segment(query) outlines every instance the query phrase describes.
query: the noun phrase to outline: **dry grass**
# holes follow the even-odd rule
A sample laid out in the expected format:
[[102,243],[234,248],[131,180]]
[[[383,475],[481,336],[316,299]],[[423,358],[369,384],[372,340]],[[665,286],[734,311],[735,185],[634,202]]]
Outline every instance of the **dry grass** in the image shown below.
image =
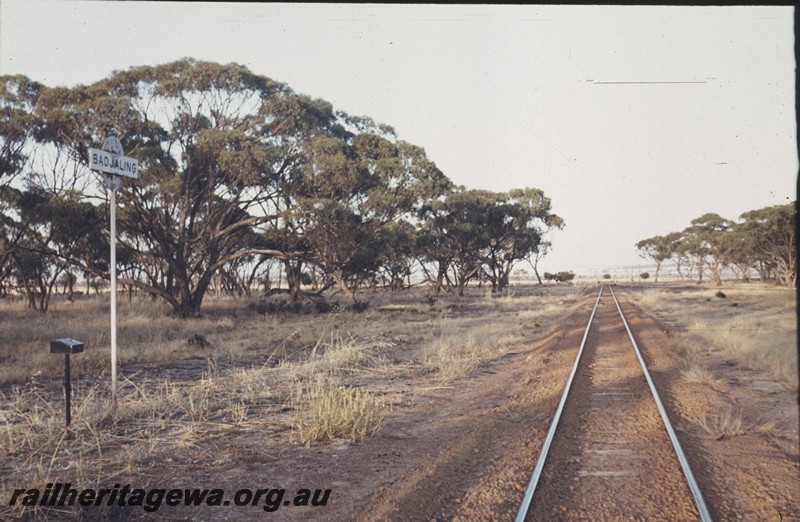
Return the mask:
[[692,339],[687,336],[682,336],[677,340],[670,342],[670,348],[680,356],[687,365],[689,367],[700,364],[699,362],[702,358],[703,353],[707,350],[707,346],[698,342],[694,339]]
[[[786,329],[776,331],[758,324],[758,321],[746,322],[738,322],[732,319],[729,324],[729,328],[718,331],[714,334],[716,341],[726,347],[727,351],[738,361],[747,367],[768,372],[791,391],[797,391],[798,379],[798,370],[796,344],[796,338],[781,334]],[[741,333],[740,329],[753,325],[747,334]],[[777,328],[786,328],[780,324],[776,323]]]
[[741,412],[735,412],[730,408],[713,413],[704,413],[693,420],[708,436],[717,440],[727,437],[731,437],[745,434],[746,432]]
[[[42,377],[56,377],[64,370],[61,359],[49,353],[49,341],[54,338],[69,337],[85,342],[85,352],[72,357],[72,371],[74,376],[90,375],[108,369],[110,361],[108,303],[101,295],[97,300],[85,299],[71,303],[56,301],[47,315],[24,309],[21,302],[0,302],[0,360],[4,363],[0,370],[0,385],[22,382],[38,371]],[[228,316],[178,320],[169,316],[166,308],[145,298],[137,297],[130,301],[121,300],[118,307],[118,356],[120,365],[145,362],[158,364],[197,355],[199,348],[187,345],[187,339],[194,335],[201,335],[208,340],[217,353],[223,353],[235,327],[235,318]]]
[[340,439],[356,441],[372,435],[379,430],[388,414],[388,407],[382,399],[361,388],[345,387],[322,378],[312,385],[299,385],[291,401],[292,407],[295,411],[293,428],[298,440],[307,447],[318,442],[334,441]]
[[387,335],[364,332],[357,334],[342,331],[337,325],[337,314],[328,315],[318,339],[312,344],[305,344],[303,349],[296,351],[295,355],[302,353],[301,357],[289,357],[288,352],[282,368],[286,380],[290,382],[306,382],[320,375],[350,374],[384,365],[385,361],[383,354],[397,342]]
[[754,422],[746,422],[740,410],[735,411],[732,407],[719,408],[715,413],[703,413],[690,419],[693,422],[705,432],[709,438],[720,440],[726,437],[730,437],[753,434],[760,435],[779,435],[780,433],[777,422],[758,420]]
[[508,329],[508,324],[503,322],[492,322],[492,315],[480,320],[473,318],[452,318],[443,314],[436,325],[433,339],[420,350],[418,361],[426,371],[434,373],[437,383],[441,385],[449,384],[470,374],[487,360],[503,355],[508,347],[521,340],[521,333],[518,328]]
[[709,369],[693,363],[688,369],[681,372],[684,378],[687,382],[701,384],[709,387],[714,390],[723,393],[729,389],[728,381],[723,378],[717,376]]
[[[249,419],[251,409],[261,412],[264,406],[258,400],[269,396],[269,389],[254,387],[260,372],[256,369],[220,374],[210,362],[208,369],[197,381],[181,382],[165,379],[135,383],[125,378],[121,384],[119,396],[119,415],[116,421],[112,418],[111,405],[105,386],[94,385],[76,390],[72,403],[72,421],[69,431],[65,428],[63,400],[41,388],[38,382],[34,381],[24,386],[15,386],[9,395],[0,395],[4,407],[0,410],[0,451],[4,456],[0,470],[5,479],[14,478],[15,484],[42,484],[67,481],[84,488],[104,486],[119,476],[128,476],[147,468],[155,455],[166,450],[194,447],[210,436],[245,427],[254,422]],[[22,515],[18,508],[0,508],[0,518],[17,517]],[[238,393],[247,386],[251,386],[248,393]]]
[[[317,357],[330,348],[341,356],[339,367],[351,367],[350,356],[362,361],[372,356],[355,344],[366,342],[379,350],[409,341],[421,344],[441,336],[439,319],[443,313],[454,320],[462,316],[480,319],[490,316],[493,321],[511,322],[513,330],[539,321],[543,324],[576,301],[578,291],[571,287],[550,286],[527,291],[511,290],[501,295],[493,295],[484,289],[472,289],[471,295],[463,297],[443,293],[435,298],[435,305],[428,304],[421,289],[392,293],[364,293],[371,301],[368,311],[362,314],[345,313],[309,316],[260,315],[248,309],[247,302],[209,299],[205,317],[181,320],[170,317],[168,307],[144,297],[121,298],[118,305],[118,354],[120,367],[142,364],[163,365],[179,360],[213,355],[218,359],[240,360],[257,354],[268,355],[279,347],[282,356],[291,361],[305,358],[312,350]],[[27,310],[21,301],[0,300],[0,386],[24,382],[35,374],[45,378],[58,378],[64,369],[61,359],[48,353],[50,338],[71,337],[85,342],[85,352],[71,358],[73,377],[95,375],[110,369],[108,306],[107,295],[91,299],[84,298],[71,303],[55,299],[48,314]],[[186,340],[198,335],[208,342],[207,347],[190,345]],[[455,323],[459,328],[468,322]],[[338,364],[329,358],[329,364]]]
[[[109,433],[109,411],[92,390],[74,403],[71,439],[64,427],[63,404],[54,403],[33,385],[23,389],[15,388],[9,396],[2,396],[4,407],[1,413],[0,450],[4,456],[2,463],[2,474],[6,477],[16,477],[18,486],[23,479],[25,484],[44,484],[57,481],[64,476],[65,467],[69,466],[73,483],[88,487],[94,487],[110,477],[103,454],[112,439]],[[2,506],[0,510],[0,518],[8,519],[20,517],[25,513],[30,514],[30,508]]]
[[487,290],[484,297],[486,311],[480,318],[456,319],[443,318],[438,328],[437,342],[431,344],[433,356],[426,359],[429,364],[439,368],[439,379],[443,382],[448,382],[468,374],[486,360],[502,354],[532,332],[543,333],[543,329],[557,327],[559,317],[579,300],[581,293],[580,288],[568,286],[556,286],[542,290],[538,286],[532,291],[519,291],[512,288],[499,296]]
[[719,349],[725,357],[732,359],[740,366],[767,373],[775,380],[791,391],[797,392],[798,377],[796,303],[794,290],[777,288],[764,285],[735,285],[724,288],[725,298],[716,297],[717,288],[706,288],[677,292],[660,289],[646,289],[641,292],[632,294],[639,304],[653,310],[668,323],[683,329],[688,333],[681,338],[681,344],[706,345],[701,350]]
[[[500,357],[522,339],[545,334],[579,298],[578,289],[556,286],[519,288],[500,296],[488,294],[482,289],[469,289],[466,297],[442,294],[431,303],[421,290],[367,295],[371,307],[364,313],[345,312],[316,315],[261,315],[249,309],[245,301],[209,300],[206,317],[184,320],[169,317],[165,308],[146,299],[119,300],[120,389],[118,419],[112,419],[109,388],[108,302],[102,298],[71,303],[55,301],[46,316],[25,310],[21,302],[0,301],[0,496],[10,484],[42,484],[59,481],[87,487],[105,486],[110,481],[139,474],[158,463],[164,452],[189,448],[197,449],[227,433],[270,427],[292,429],[298,442],[309,445],[336,439],[353,440],[376,433],[393,408],[382,391],[397,377],[413,383],[412,392],[435,386],[454,386],[494,358]],[[63,359],[49,353],[49,339],[67,336],[86,342],[86,351],[72,357],[73,392],[71,438],[67,442],[62,387]],[[16,518],[23,514],[8,506],[0,508],[0,518]],[[199,334],[209,346],[191,346],[186,340]]]

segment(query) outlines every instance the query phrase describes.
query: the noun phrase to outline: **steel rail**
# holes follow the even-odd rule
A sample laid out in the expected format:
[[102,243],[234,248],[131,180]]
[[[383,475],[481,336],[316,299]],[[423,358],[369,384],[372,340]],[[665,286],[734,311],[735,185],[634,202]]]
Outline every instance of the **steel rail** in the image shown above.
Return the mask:
[[696,507],[703,522],[712,522],[712,518],[706,504],[701,492],[692,472],[689,464],[678,440],[656,388],[647,368],[644,360],[621,308],[620,304],[612,288],[609,288],[625,327],[641,366],[667,431],[679,460],[685,478],[694,498]]
[[600,289],[598,296],[586,327],[580,347],[560,401],[539,455],[534,471],[527,487],[526,492],[517,514],[515,522],[523,522],[527,514],[536,488],[538,483],[562,412],[581,358],[592,322],[605,286],[604,284]]

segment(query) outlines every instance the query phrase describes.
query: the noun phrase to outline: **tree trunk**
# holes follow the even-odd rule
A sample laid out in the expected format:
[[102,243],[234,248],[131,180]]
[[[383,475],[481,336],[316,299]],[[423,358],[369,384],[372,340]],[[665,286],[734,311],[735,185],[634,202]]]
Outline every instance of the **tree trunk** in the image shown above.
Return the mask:
[[440,262],[438,264],[438,269],[436,283],[435,293],[437,296],[440,292],[443,285],[444,280],[446,273],[446,265],[442,265],[444,264]]
[[722,286],[721,271],[721,270],[716,264],[712,264],[710,267],[712,277],[716,286]]
[[286,274],[287,283],[289,288],[289,293],[292,304],[297,304],[300,302],[301,294],[302,272],[302,261],[284,260],[284,270]]
[[68,280],[68,301],[71,302],[74,300],[74,286],[77,278],[71,272],[67,272]]
[[509,263],[506,267],[503,268],[500,274],[500,290],[507,288],[510,284],[510,274],[513,268],[513,263]]
[[539,285],[542,285],[543,283],[537,267],[535,263],[533,266],[533,269],[537,279]]
[[465,289],[467,281],[465,277],[459,277],[457,283],[457,292],[458,296],[463,296],[464,294]]
[[343,274],[341,270],[337,269],[333,273],[333,277],[336,284],[339,289],[344,293],[351,305],[355,305],[358,304],[354,291],[348,286],[346,282]]

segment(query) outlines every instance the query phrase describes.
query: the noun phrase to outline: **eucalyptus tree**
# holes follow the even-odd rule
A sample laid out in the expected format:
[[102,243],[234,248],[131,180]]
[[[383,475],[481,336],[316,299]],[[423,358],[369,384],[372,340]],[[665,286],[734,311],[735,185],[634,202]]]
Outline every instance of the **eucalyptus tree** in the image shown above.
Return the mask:
[[656,263],[656,268],[654,282],[658,284],[658,279],[663,262],[672,257],[672,244],[671,240],[664,236],[655,236],[642,240],[636,243],[636,247],[640,252],[640,256],[646,259],[651,260]]
[[0,76],[0,223],[0,265],[11,259],[14,265],[4,273],[15,275],[31,306],[46,312],[55,280],[64,272],[69,283],[68,288],[71,298],[75,277],[72,272],[75,262],[102,268],[104,256],[96,252],[96,248],[104,243],[99,223],[102,210],[81,199],[82,173],[73,151],[62,141],[66,121],[58,117],[62,112],[50,113],[46,100],[56,91],[22,76]]
[[382,230],[381,241],[383,249],[379,271],[385,283],[393,290],[399,290],[411,285],[411,278],[414,268],[415,260],[414,260],[417,230],[410,221],[402,219],[391,223]]
[[469,281],[479,276],[483,267],[483,253],[490,245],[491,240],[486,223],[486,212],[489,206],[499,201],[498,194],[484,190],[468,190],[461,187],[448,193],[443,199],[432,200],[421,212],[424,217],[421,226],[418,245],[423,262],[433,263],[436,267],[435,292],[439,292],[445,282],[450,286],[452,275],[452,284],[457,289],[458,295],[462,295]]
[[737,277],[746,282],[750,282],[750,271],[756,267],[758,258],[756,244],[756,237],[752,232],[753,230],[746,227],[741,223],[734,223],[728,231],[721,237],[721,250],[727,266],[736,273]]
[[541,190],[533,188],[517,189],[504,193],[481,190],[468,190],[461,187],[445,195],[444,199],[432,201],[424,210],[418,241],[419,254],[424,263],[432,263],[436,268],[436,276],[429,276],[438,292],[451,275],[460,296],[469,281],[483,274],[487,275],[494,291],[501,290],[508,285],[509,275],[516,263],[533,255],[541,248],[548,249],[549,243],[542,245],[542,235],[552,228],[563,228],[564,221],[551,211],[551,203]]
[[121,138],[127,154],[139,160],[139,180],[124,184],[118,193],[120,246],[131,251],[131,259],[151,266],[149,278],[120,278],[121,283],[136,286],[167,301],[180,317],[198,314],[204,297],[216,271],[242,257],[255,254],[287,258],[292,252],[266,248],[256,242],[254,233],[274,223],[281,178],[301,161],[301,146],[316,135],[336,133],[338,119],[329,103],[294,93],[287,85],[256,74],[237,64],[223,65],[186,59],[158,66],[143,66],[121,71],[91,85],[51,91],[47,109],[53,122],[58,122],[69,143],[85,161],[87,149],[111,134]]
[[671,232],[663,236],[663,242],[668,253],[668,260],[672,261],[675,265],[677,275],[680,280],[684,280],[685,276],[683,272],[683,268],[687,262],[687,258],[683,241],[683,232]]
[[449,209],[443,200],[432,200],[420,213],[422,219],[419,223],[416,235],[414,252],[417,260],[425,275],[426,280],[433,285],[434,293],[439,294],[443,288],[450,290],[447,274],[455,257],[455,249],[451,248],[452,238],[447,235],[447,224],[449,216]]
[[541,276],[538,270],[538,263],[552,250],[552,242],[548,240],[546,241],[541,241],[536,250],[528,257],[528,261],[532,268],[537,279],[539,285],[543,284]]
[[352,305],[357,303],[356,291],[364,282],[376,276],[392,246],[388,243],[400,220],[410,217],[429,201],[441,195],[449,186],[449,181],[419,147],[394,139],[389,129],[383,128],[342,137],[320,136],[307,143],[307,158],[300,178],[293,188],[297,211],[301,213],[306,224],[303,236],[309,250],[311,262],[320,267]]
[[2,75],[0,79],[0,286],[6,287],[5,277],[11,273],[9,261],[15,245],[21,238],[15,215],[14,202],[18,200],[20,186],[13,183],[23,173],[36,140],[36,135],[40,128],[40,121],[35,112],[38,99],[44,86],[21,75]]
[[790,286],[796,285],[797,261],[795,229],[796,217],[795,202],[745,212],[740,217],[741,222],[732,222],[713,213],[708,213],[691,221],[691,225],[682,231],[640,241],[636,246],[652,259],[666,256],[676,262],[679,274],[682,278],[681,266],[688,267],[690,276],[694,266],[698,266],[700,283],[707,267],[716,284],[721,284],[722,269],[731,268],[744,280],[748,282],[751,269],[757,270],[763,281],[775,279],[778,284]]
[[508,285],[510,273],[517,262],[528,258],[539,250],[544,233],[551,228],[563,229],[564,219],[551,212],[551,201],[542,190],[534,188],[513,189],[507,193],[498,193],[492,198],[484,200],[485,208],[485,223],[490,242],[483,253],[483,261],[494,291],[502,290]]
[[700,259],[701,265],[700,272],[702,281],[702,266],[707,266],[716,285],[722,285],[721,273],[725,266],[727,261],[724,255],[723,246],[723,237],[730,229],[733,223],[715,213],[706,213],[690,222],[689,230],[694,239],[695,253]]
[[742,223],[738,231],[752,246],[753,262],[761,265],[762,280],[769,276],[762,268],[766,266],[770,268],[779,284],[787,286],[796,286],[797,274],[796,223],[795,202],[789,204],[773,206],[746,212],[741,215]]
[[6,186],[10,181],[21,173],[27,161],[30,152],[29,145],[34,141],[36,135],[40,128],[40,122],[35,112],[38,99],[45,86],[22,75],[5,75],[0,77],[0,186]]
[[229,263],[218,272],[215,276],[214,285],[217,296],[221,295],[223,288],[230,295],[235,295],[251,297],[254,291],[268,276],[270,256],[254,255],[243,256]]
[[[21,239],[11,255],[18,280],[27,297],[29,306],[43,312],[47,311],[51,295],[60,276],[66,275],[69,281],[74,281],[73,266],[84,266],[96,272],[108,269],[108,247],[107,234],[101,225],[105,220],[104,209],[80,200],[75,194],[57,195],[34,187],[20,194],[17,203],[19,218],[18,227],[22,232]],[[71,298],[72,287],[70,283],[69,288]]]

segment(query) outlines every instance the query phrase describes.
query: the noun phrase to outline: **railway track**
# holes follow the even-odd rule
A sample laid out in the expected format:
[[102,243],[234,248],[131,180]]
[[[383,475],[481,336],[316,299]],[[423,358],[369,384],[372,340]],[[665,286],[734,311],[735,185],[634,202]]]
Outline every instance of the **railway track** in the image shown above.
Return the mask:
[[712,520],[702,495],[656,390],[618,300],[611,287],[602,286],[585,330],[579,351],[516,517],[516,521],[573,520],[700,520],[704,522]]

